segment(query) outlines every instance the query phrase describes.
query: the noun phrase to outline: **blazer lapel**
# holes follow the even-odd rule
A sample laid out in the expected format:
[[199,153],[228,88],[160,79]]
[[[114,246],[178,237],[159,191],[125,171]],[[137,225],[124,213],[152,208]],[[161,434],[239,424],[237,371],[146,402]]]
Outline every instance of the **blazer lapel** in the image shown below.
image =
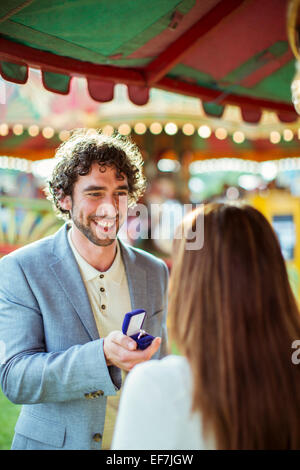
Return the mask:
[[57,233],[54,238],[54,253],[58,259],[52,264],[50,266],[59,282],[67,297],[73,306],[76,312],[80,318],[82,323],[92,340],[99,339],[99,335],[89,300],[88,295],[77,264],[67,238],[67,224],[65,224]]
[[125,245],[119,240],[120,245],[121,249],[122,258],[124,263],[126,273],[132,307],[133,311],[135,309],[142,308],[147,311],[148,306],[147,303],[147,274],[145,270],[136,263],[136,257],[134,251],[129,248]]

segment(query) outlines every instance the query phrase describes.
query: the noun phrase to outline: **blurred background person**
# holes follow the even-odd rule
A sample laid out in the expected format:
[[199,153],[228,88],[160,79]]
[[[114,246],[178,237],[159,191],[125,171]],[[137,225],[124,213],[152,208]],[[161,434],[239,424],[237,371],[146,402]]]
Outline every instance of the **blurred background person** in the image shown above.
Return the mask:
[[203,214],[196,210],[183,221],[186,236],[174,241],[169,310],[172,337],[183,356],[170,355],[162,360],[136,366],[129,375],[122,399],[112,449],[300,449],[300,366],[292,362],[292,343],[300,337],[300,316],[288,279],[286,268],[278,240],[271,226],[260,212],[247,205],[213,203],[204,207],[204,244],[202,249],[187,250],[187,238]]

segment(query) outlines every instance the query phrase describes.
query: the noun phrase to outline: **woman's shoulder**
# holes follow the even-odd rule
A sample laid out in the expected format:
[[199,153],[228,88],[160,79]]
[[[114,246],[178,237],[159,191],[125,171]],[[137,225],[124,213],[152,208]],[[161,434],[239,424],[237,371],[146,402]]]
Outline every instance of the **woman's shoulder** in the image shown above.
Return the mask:
[[190,374],[190,367],[188,361],[185,356],[175,355],[172,354],[167,356],[162,359],[153,361],[149,361],[147,364],[154,370],[160,371],[162,373],[168,370],[171,374],[171,372],[175,375]]
[[178,391],[180,386],[185,389],[190,388],[191,380],[191,373],[188,361],[184,356],[169,355],[159,360],[151,360],[135,366],[133,370],[130,372],[129,376],[131,380],[145,382],[151,382],[153,385],[156,384],[160,387],[160,391],[162,391],[161,384],[166,383],[168,389],[174,388]]
[[149,361],[139,364],[133,369],[135,373],[145,371],[149,373],[155,374],[155,373],[159,374],[163,373],[167,370],[171,372],[171,371],[175,373],[180,373],[189,371],[189,365],[187,359],[183,356],[175,355],[171,354],[161,359],[153,359]]

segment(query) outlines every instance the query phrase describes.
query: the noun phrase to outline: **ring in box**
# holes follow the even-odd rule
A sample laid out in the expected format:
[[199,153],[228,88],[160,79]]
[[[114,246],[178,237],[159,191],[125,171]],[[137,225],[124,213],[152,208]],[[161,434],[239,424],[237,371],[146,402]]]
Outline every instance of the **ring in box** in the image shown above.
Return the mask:
[[137,349],[145,350],[151,343],[154,339],[154,337],[146,332],[142,328],[143,324],[146,317],[146,311],[142,309],[136,309],[136,310],[126,313],[123,321],[122,330],[123,334],[128,335],[138,343]]

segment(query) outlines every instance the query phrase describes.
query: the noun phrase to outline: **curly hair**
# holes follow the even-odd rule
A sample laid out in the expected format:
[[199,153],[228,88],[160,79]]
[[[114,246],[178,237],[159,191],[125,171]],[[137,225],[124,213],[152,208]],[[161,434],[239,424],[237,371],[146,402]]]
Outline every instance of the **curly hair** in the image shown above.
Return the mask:
[[126,175],[129,189],[129,206],[134,205],[138,201],[145,191],[146,187],[146,179],[143,173],[143,161],[142,156],[136,144],[132,142],[129,138],[121,135],[116,132],[111,136],[103,134],[101,130],[76,129],[73,130],[70,138],[62,143],[58,148],[55,155],[57,163],[48,182],[48,186],[45,190],[47,197],[52,203],[57,216],[66,220],[70,219],[69,211],[63,209],[60,205],[60,200],[64,197],[68,195],[72,197],[74,185],[79,176],[86,175],[90,172],[91,165],[95,162],[99,163],[100,170],[105,167],[116,167],[116,176]]

